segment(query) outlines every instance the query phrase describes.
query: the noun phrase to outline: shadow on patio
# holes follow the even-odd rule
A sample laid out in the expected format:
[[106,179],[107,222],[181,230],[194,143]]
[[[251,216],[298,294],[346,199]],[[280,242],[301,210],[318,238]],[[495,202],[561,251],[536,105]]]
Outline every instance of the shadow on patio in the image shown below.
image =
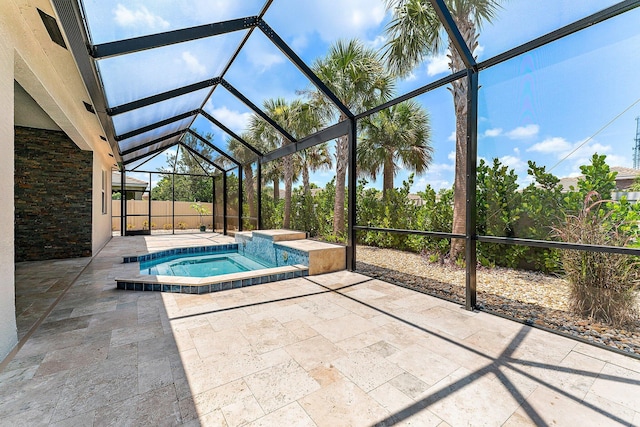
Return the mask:
[[171,245],[201,244],[202,235],[166,236],[114,238],[86,267],[0,375],[0,424],[103,425],[303,425],[352,426],[409,424],[414,425],[640,425],[640,361],[486,314],[468,312],[454,304],[358,274],[345,272],[284,281],[204,295],[167,294],[116,290],[114,280],[122,256]]

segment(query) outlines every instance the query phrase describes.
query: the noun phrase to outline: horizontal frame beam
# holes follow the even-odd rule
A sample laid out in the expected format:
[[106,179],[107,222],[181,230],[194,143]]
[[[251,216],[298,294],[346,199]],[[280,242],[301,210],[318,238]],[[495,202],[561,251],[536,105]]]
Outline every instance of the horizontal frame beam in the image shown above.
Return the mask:
[[253,16],[215,23],[144,36],[111,42],[90,46],[89,53],[95,59],[117,56],[194,40],[233,32],[257,26],[258,18]]
[[164,101],[199,90],[216,85],[221,81],[218,77],[210,79],[158,94],[107,109],[107,115],[112,116],[128,112],[140,108]]
[[380,105],[355,116],[357,120],[367,117],[380,111],[421,95],[441,87],[452,82],[467,76],[466,70],[462,70],[421,87],[384,103]]
[[123,156],[127,155],[148,147],[154,145],[159,142],[184,134],[188,130],[184,129],[186,130],[182,130],[175,132],[171,133],[147,142],[143,144],[138,145],[132,148],[122,151]]
[[294,143],[289,144],[272,151],[261,157],[260,162],[263,164],[300,151],[305,149],[337,138],[347,134],[350,130],[350,120],[345,120],[327,128],[306,137]]
[[443,239],[461,238],[465,238],[465,234],[459,234],[443,232],[425,231],[419,230],[397,229],[382,228],[365,226],[359,226],[357,225],[353,228],[358,231],[375,232],[382,232],[396,234],[423,235],[423,236],[432,237]]
[[476,240],[479,242],[504,244],[544,248],[549,249],[554,249],[573,250],[620,254],[640,256],[640,249],[634,248],[597,245],[564,242],[537,240],[531,239],[491,236],[477,236]]
[[148,156],[150,156],[173,147],[179,144],[179,140],[178,140],[164,146],[159,147],[147,153],[139,155],[133,158],[127,160],[123,160],[123,165],[127,165],[135,162],[144,158]]
[[184,119],[198,114],[200,110],[193,110],[188,112],[148,125],[115,137],[116,141],[122,141],[127,139],[144,133],[158,128]]

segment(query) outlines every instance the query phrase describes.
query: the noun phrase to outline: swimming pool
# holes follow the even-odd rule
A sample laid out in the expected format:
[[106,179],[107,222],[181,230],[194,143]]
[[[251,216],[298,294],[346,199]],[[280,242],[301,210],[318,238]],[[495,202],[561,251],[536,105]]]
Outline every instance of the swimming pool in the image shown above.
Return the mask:
[[236,253],[223,253],[221,254],[212,254],[188,256],[177,255],[140,262],[140,274],[147,275],[183,276],[190,277],[207,277],[228,274],[243,272],[275,267],[270,263]]

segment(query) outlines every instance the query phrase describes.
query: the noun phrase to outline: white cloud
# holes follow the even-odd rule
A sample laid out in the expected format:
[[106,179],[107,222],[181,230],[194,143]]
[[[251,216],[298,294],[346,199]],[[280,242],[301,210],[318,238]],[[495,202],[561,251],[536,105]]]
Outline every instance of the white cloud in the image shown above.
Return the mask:
[[288,40],[303,34],[317,34],[321,40],[327,43],[333,43],[335,40],[357,38],[364,40],[370,39],[370,31],[376,31],[382,23],[387,13],[384,2],[373,2],[369,0],[327,0],[310,2],[297,0],[280,0],[277,7],[281,10],[286,10],[288,13],[280,13],[267,16],[269,24],[280,31],[282,36]]
[[417,77],[415,73],[411,72],[409,75],[404,78],[404,81],[408,82],[413,81],[417,79]]
[[305,35],[299,35],[294,38],[291,44],[291,48],[295,51],[302,51],[308,46],[309,42],[308,37]]
[[520,149],[518,147],[514,147],[513,151],[518,155],[520,155]]
[[247,58],[252,65],[255,66],[258,72],[262,73],[269,69],[274,65],[285,62],[285,57],[278,51],[276,47],[265,38],[254,38],[252,37],[249,43],[244,48],[247,54]]
[[371,40],[365,41],[365,44],[370,47],[377,50],[381,48],[386,42],[387,41],[387,37],[383,35],[377,35],[374,40]]
[[508,167],[517,171],[522,169],[527,165],[518,157],[509,155],[505,155],[505,156],[499,158],[500,162],[504,165]]
[[456,140],[456,131],[454,130],[449,136],[447,139],[448,141],[455,142]]
[[553,153],[561,152],[565,152],[570,149],[572,145],[562,137],[551,137],[533,145],[525,150],[528,152]]
[[528,124],[530,125],[522,126],[518,127],[506,133],[507,137],[511,139],[527,139],[533,137],[537,135],[539,131],[539,126],[536,124]]
[[246,129],[248,123],[251,117],[251,114],[246,112],[242,113],[236,111],[230,110],[225,106],[211,110],[213,116],[222,123],[233,131],[239,133]]
[[443,172],[451,172],[455,170],[455,165],[452,163],[442,163],[438,164],[433,164],[429,166],[429,168],[426,173],[429,174],[429,173],[434,174],[439,174]]
[[485,136],[490,137],[496,137],[502,134],[503,130],[502,128],[494,128],[492,129],[487,129],[484,134]]
[[427,59],[427,72],[428,76],[434,76],[449,71],[449,59],[446,53],[445,54],[434,56]]
[[484,52],[485,48],[483,45],[478,44],[476,48],[473,53],[475,58],[478,59],[481,57]]
[[447,157],[450,161],[455,162],[456,157],[456,153],[455,151],[451,151],[447,156]]
[[206,75],[207,71],[206,67],[200,63],[198,59],[188,51],[182,52],[182,58],[186,65],[189,70],[193,73],[199,75]]
[[133,27],[142,26],[154,29],[165,29],[169,27],[170,23],[161,17],[150,12],[146,7],[141,5],[136,10],[129,9],[125,6],[119,3],[113,11],[116,24],[123,27]]

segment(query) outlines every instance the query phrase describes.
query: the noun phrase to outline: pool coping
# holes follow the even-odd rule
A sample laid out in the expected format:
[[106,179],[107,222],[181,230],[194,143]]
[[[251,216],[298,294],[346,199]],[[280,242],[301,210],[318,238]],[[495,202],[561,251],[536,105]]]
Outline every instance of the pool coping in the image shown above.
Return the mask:
[[117,289],[125,290],[146,291],[192,294],[203,294],[273,282],[283,280],[309,276],[309,267],[301,264],[268,268],[201,278],[195,277],[156,275],[140,275],[140,261],[147,261],[169,256],[223,253],[233,253],[238,251],[238,243],[227,244],[168,249],[143,255],[123,257],[123,265],[125,270],[120,277],[115,278]]

